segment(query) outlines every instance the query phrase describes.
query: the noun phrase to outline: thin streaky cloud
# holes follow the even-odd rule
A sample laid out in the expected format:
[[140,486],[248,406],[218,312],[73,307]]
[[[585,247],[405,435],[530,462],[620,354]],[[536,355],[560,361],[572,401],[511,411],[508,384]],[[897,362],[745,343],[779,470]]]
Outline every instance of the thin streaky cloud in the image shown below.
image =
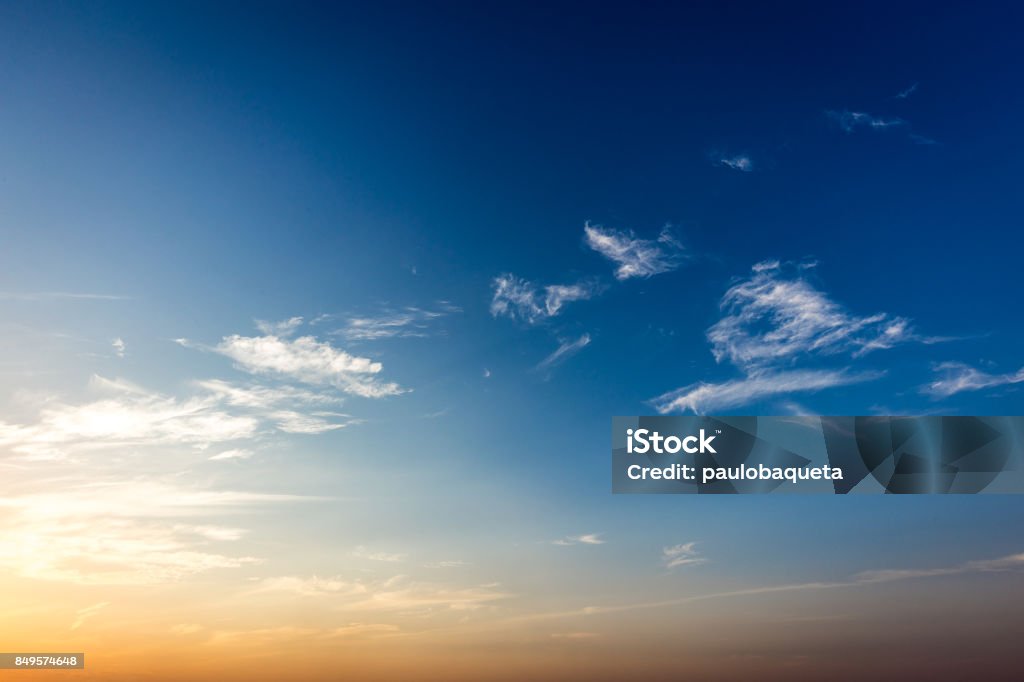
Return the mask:
[[496,584],[474,585],[462,585],[417,581],[401,574],[389,578],[374,580],[352,580],[340,576],[327,578],[292,576],[267,577],[261,580],[250,590],[253,594],[278,592],[327,600],[347,610],[358,611],[403,611],[411,609],[438,608],[465,611],[481,607],[496,601],[513,597],[510,593],[499,591]]
[[906,121],[897,117],[888,117],[878,116],[865,112],[845,110],[827,110],[826,115],[838,125],[844,132],[851,133],[858,129],[865,129],[879,131],[887,130],[908,125]]
[[964,363],[954,362],[945,362],[934,365],[933,369],[940,377],[921,387],[921,392],[933,398],[945,398],[966,391],[975,391],[1002,386],[1024,383],[1024,368],[1012,373],[998,374],[988,373]]
[[742,589],[703,593],[662,600],[627,604],[587,606],[581,608],[552,612],[528,614],[492,622],[491,627],[500,627],[513,623],[534,622],[671,607],[704,601],[773,595],[800,592],[808,592],[863,588],[900,581],[966,574],[1019,571],[1024,570],[1024,552],[989,560],[973,561],[955,565],[930,569],[904,569],[862,572],[839,581],[814,581],[750,587]]
[[126,345],[122,338],[118,337],[113,340],[111,344],[118,358],[124,358],[126,354]]
[[[164,584],[215,569],[226,569],[261,563],[259,558],[242,554],[229,554],[210,547],[211,543],[231,543],[241,538],[242,530],[210,525],[210,515],[246,509],[267,504],[318,499],[300,496],[210,489],[186,486],[182,479],[157,480],[135,477],[125,480],[98,480],[94,471],[86,478],[61,481],[59,487],[52,481],[36,490],[5,490],[0,505],[3,511],[0,527],[0,542],[11,550],[0,555],[0,567],[28,578],[92,585],[133,585]],[[204,523],[182,523],[188,517],[202,519]]]
[[225,450],[209,457],[210,461],[243,460],[251,458],[254,454],[252,450],[241,448],[232,448],[234,449]]
[[576,354],[592,342],[589,334],[585,333],[574,340],[563,341],[556,350],[541,361],[535,368],[538,372],[548,370],[562,363],[570,357]]
[[919,83],[915,82],[908,87],[894,95],[894,99],[906,99],[918,89]]
[[348,317],[343,327],[330,333],[350,341],[373,341],[383,339],[425,337],[431,335],[431,326],[439,319],[449,315],[462,312],[461,308],[442,300],[436,307],[426,308],[411,306],[397,309],[387,308],[375,314]]
[[351,553],[353,557],[363,559],[374,561],[392,563],[402,562],[406,560],[408,554],[370,550],[362,546],[358,546]]
[[666,569],[671,569],[702,564],[707,562],[706,558],[702,556],[696,548],[696,542],[691,542],[670,546],[663,547],[662,552],[662,562]]
[[560,546],[585,545],[598,545],[605,544],[606,540],[602,539],[600,533],[589,533],[575,536],[568,536],[552,541],[552,544]]
[[744,172],[752,172],[754,169],[754,161],[747,155],[737,155],[733,156],[725,156],[719,157],[716,161],[716,165],[723,166],[733,170]]
[[89,619],[110,605],[110,602],[100,602],[84,608],[80,609],[76,612],[76,617],[69,629],[72,630],[78,630]]
[[740,378],[718,383],[699,382],[665,393],[648,401],[660,414],[690,411],[697,414],[710,414],[746,405],[768,397],[801,392],[810,392],[871,381],[883,376],[885,372],[871,371],[853,372],[847,369],[832,370],[797,370],[760,372]]

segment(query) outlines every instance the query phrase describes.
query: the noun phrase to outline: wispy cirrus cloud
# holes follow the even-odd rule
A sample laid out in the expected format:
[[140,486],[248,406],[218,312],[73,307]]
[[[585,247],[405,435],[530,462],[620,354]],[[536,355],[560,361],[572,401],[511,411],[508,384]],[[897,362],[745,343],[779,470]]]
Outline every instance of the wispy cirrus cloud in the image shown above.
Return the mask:
[[586,280],[571,284],[557,284],[540,287],[534,283],[512,274],[505,274],[492,279],[492,301],[489,309],[493,317],[504,316],[531,324],[535,324],[558,315],[567,303],[591,299],[600,292],[600,288],[596,282]]
[[[128,480],[97,480],[94,472],[88,480],[49,482],[45,485],[5,491],[0,506],[3,513],[0,525],[0,540],[7,550],[0,556],[0,566],[27,577],[80,584],[139,585],[171,582],[213,569],[235,568],[260,562],[253,556],[225,554],[220,545],[238,540],[242,531],[211,525],[207,520],[211,514],[238,511],[264,504],[309,499],[295,496],[206,489],[188,486],[179,480],[132,479]],[[185,522],[197,516],[205,520],[200,524]]]
[[250,458],[255,454],[252,450],[245,448],[233,448],[219,452],[209,457],[210,461],[244,460]]
[[552,544],[560,546],[583,545],[598,545],[605,544],[606,541],[602,538],[600,533],[589,533],[575,536],[568,536],[552,541]]
[[758,586],[715,592],[707,592],[653,601],[625,604],[588,606],[573,610],[550,613],[540,613],[529,616],[529,620],[549,620],[579,616],[589,616],[668,607],[711,600],[732,599],[765,595],[861,588],[907,580],[926,579],[957,575],[1002,572],[1018,572],[1024,570],[1024,552],[993,559],[973,561],[933,568],[865,571],[842,580],[801,582],[773,585]]
[[691,411],[697,414],[707,414],[738,407],[774,396],[803,392],[809,392],[870,381],[880,378],[885,373],[876,371],[851,372],[845,369],[831,370],[815,369],[811,370],[765,371],[718,383],[698,382],[666,393],[649,400],[650,404],[661,414],[684,411]]
[[465,611],[485,607],[493,602],[511,597],[511,594],[498,590],[496,584],[470,585],[456,585],[415,580],[407,576],[398,575],[386,579],[370,580],[353,580],[336,577],[327,578],[292,576],[271,577],[260,580],[253,589],[254,593],[281,593],[332,600],[347,610],[388,611],[425,610],[438,610]]
[[[408,391],[396,383],[379,381],[376,376],[383,370],[383,364],[365,357],[356,356],[312,336],[289,338],[270,334],[252,337],[235,334],[223,338],[218,345],[206,349],[230,358],[239,369],[253,374],[282,377],[311,385],[332,386],[346,393],[367,398],[377,398],[401,394]],[[188,346],[195,344],[179,338],[178,343]]]
[[749,276],[736,282],[726,291],[720,303],[723,317],[708,329],[707,336],[716,362],[728,361],[743,373],[741,377],[721,382],[696,382],[653,398],[650,403],[660,412],[690,411],[704,413],[739,407],[765,398],[799,392],[807,392],[870,381],[885,375],[876,371],[855,371],[849,367],[794,369],[794,363],[811,359],[820,360],[845,356],[855,358],[908,342],[935,343],[948,339],[923,336],[917,333],[908,319],[883,313],[860,315],[852,313],[811,282],[806,273],[817,263],[783,264],[778,261],[764,261],[754,265]]
[[259,331],[265,334],[270,335],[286,337],[293,335],[304,322],[304,318],[300,316],[295,316],[285,320],[279,321],[274,321],[256,320],[255,325]]
[[561,342],[558,348],[538,364],[535,369],[538,371],[544,371],[549,370],[558,365],[590,344],[591,338],[589,334],[585,333],[576,339]]
[[844,132],[851,133],[859,129],[865,129],[879,131],[883,131],[908,125],[906,121],[897,117],[890,117],[878,116],[865,112],[845,110],[827,110],[826,115],[840,127]]
[[397,309],[387,308],[375,314],[349,317],[345,321],[344,326],[331,333],[350,341],[373,341],[383,339],[425,337],[430,334],[432,324],[441,318],[453,314],[462,312],[460,308],[446,301],[440,301],[434,308],[423,308],[412,306]]
[[918,82],[914,82],[914,83],[899,92],[892,97],[895,99],[906,99],[910,97],[918,88],[919,84]]
[[356,622],[334,627],[323,628],[286,626],[237,630],[213,630],[207,634],[202,626],[183,625],[174,634],[186,635],[206,634],[206,642],[212,646],[235,645],[240,643],[257,644],[265,646],[278,645],[284,642],[312,642],[356,640],[361,642],[366,639],[398,634],[401,630],[397,625],[384,623],[365,623]]
[[935,365],[933,369],[940,377],[920,388],[921,392],[934,398],[943,398],[967,391],[974,391],[997,387],[1024,383],[1024,368],[1012,373],[994,374],[983,371],[964,363],[954,362],[946,362]]
[[[902,130],[912,142],[919,145],[938,145],[937,141],[928,136],[916,132],[908,121],[895,116],[882,116],[860,111],[844,110],[826,110],[826,116],[845,133],[850,134],[860,130],[867,130],[879,132]],[[893,97],[897,99],[906,99],[916,88],[916,84]]]
[[637,237],[631,230],[618,230],[588,223],[584,227],[584,239],[587,246],[617,265],[614,276],[621,281],[633,278],[647,278],[677,269],[682,264],[683,248],[668,227],[664,228],[655,240]]
[[63,459],[73,455],[104,450],[158,446],[184,446],[195,450],[259,439],[268,429],[297,434],[313,434],[336,430],[360,421],[349,415],[328,408],[341,403],[341,397],[287,386],[236,385],[222,380],[206,380],[191,382],[192,393],[184,397],[162,394],[121,379],[111,379],[95,375],[89,381],[90,398],[79,402],[62,401],[58,396],[47,396],[35,418],[21,423],[0,421],[0,446],[26,459]]
[[734,170],[744,172],[752,172],[754,169],[754,163],[751,157],[745,154],[738,155],[716,155],[713,159],[714,164]]
[[72,630],[78,630],[89,619],[110,605],[110,602],[101,602],[79,609],[76,613],[76,617],[69,629]]
[[403,553],[387,552],[370,550],[363,546],[358,546],[351,553],[353,557],[374,561],[394,563],[405,561],[407,555]]
[[754,265],[750,276],[729,288],[719,304],[725,315],[708,330],[707,335],[716,361],[727,360],[741,368],[759,367],[800,355],[811,354],[828,355],[846,351],[858,356],[920,338],[916,335],[907,319],[882,313],[860,316],[851,313],[804,277],[805,266],[788,267],[776,261],[766,261]]
[[343,403],[343,398],[330,392],[308,390],[288,385],[268,386],[257,384],[240,384],[218,379],[193,381],[194,386],[217,397],[227,404],[234,406],[264,410],[275,408],[284,405],[303,405],[322,406],[339,405]]
[[702,556],[696,548],[696,542],[689,542],[672,546],[663,547],[662,552],[662,562],[666,569],[672,569],[682,567],[702,564],[707,562],[706,558]]
[[49,402],[42,408],[36,421],[28,424],[0,423],[0,445],[31,459],[59,459],[73,453],[114,447],[179,444],[201,447],[255,437],[260,425],[260,420],[253,416],[233,414],[223,409],[216,400],[208,396],[195,396],[183,399],[146,391],[129,383],[93,376],[90,386],[102,397],[82,403]]

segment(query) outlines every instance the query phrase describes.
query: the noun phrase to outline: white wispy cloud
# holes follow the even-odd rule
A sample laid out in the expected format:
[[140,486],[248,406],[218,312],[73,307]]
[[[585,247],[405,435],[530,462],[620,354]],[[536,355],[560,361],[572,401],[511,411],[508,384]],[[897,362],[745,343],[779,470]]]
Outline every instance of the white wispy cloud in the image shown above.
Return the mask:
[[915,82],[908,87],[894,95],[894,99],[906,99],[917,90],[919,84]]
[[766,371],[719,383],[698,382],[666,393],[648,401],[661,414],[688,410],[698,414],[709,414],[749,404],[768,397],[798,392],[808,392],[874,380],[881,377],[884,373],[874,371],[854,372],[845,369],[831,370],[808,370]]
[[116,355],[120,358],[124,358],[126,353],[126,345],[124,341],[119,336],[113,340],[111,344],[114,349]]
[[599,293],[600,287],[593,281],[581,281],[574,284],[557,284],[540,287],[534,283],[512,274],[505,274],[495,278],[492,282],[492,301],[489,309],[493,317],[504,316],[531,324],[535,324],[541,321],[558,315],[567,303],[590,299]]
[[668,227],[664,228],[656,240],[639,238],[632,231],[609,228],[587,222],[584,227],[584,237],[586,245],[617,265],[614,275],[620,281],[636,277],[645,278],[677,269],[682,263],[683,250],[681,245],[673,236]]
[[851,133],[860,128],[881,131],[899,127],[906,126],[907,122],[897,117],[883,117],[864,112],[853,111],[845,110],[827,110],[826,113],[844,132]]
[[441,301],[432,309],[409,306],[399,309],[386,309],[374,315],[355,316],[348,318],[342,328],[331,333],[350,341],[369,341],[394,338],[425,337],[429,335],[432,323],[445,316],[461,312],[461,309],[445,301]]
[[922,387],[922,392],[935,398],[942,398],[966,391],[974,391],[1001,386],[1016,384],[1024,382],[1024,368],[1012,373],[998,374],[993,374],[982,371],[964,363],[954,362],[944,362],[934,366],[934,370],[940,377]]
[[[259,505],[308,499],[296,496],[194,488],[175,478],[164,481],[141,478],[125,480],[98,480],[96,472],[78,482],[59,479],[25,489],[6,489],[0,501],[0,541],[6,549],[0,556],[0,567],[26,577],[83,584],[128,585],[167,583],[213,569],[235,568],[260,562],[256,557],[226,554],[214,546],[239,539],[240,530],[213,526],[207,521],[211,514],[242,510]],[[187,518],[204,518],[204,523],[184,523]]]
[[728,167],[733,170],[744,172],[752,172],[754,168],[753,160],[747,155],[735,155],[733,156],[720,156],[715,161],[716,165]]
[[972,561],[954,565],[934,568],[867,571],[856,574],[844,580],[804,582],[759,586],[716,592],[706,592],[654,601],[625,604],[589,606],[567,611],[533,614],[521,620],[550,620],[569,617],[588,616],[670,607],[705,601],[802,592],[814,592],[845,589],[867,588],[876,585],[902,581],[955,575],[1000,572],[1016,572],[1024,570],[1024,552],[989,560]]
[[[185,397],[172,396],[149,390],[122,379],[109,379],[94,374],[89,383],[91,398],[77,403],[61,401],[58,396],[47,396],[34,420],[18,423],[0,421],[0,445],[27,459],[61,459],[76,454],[103,450],[173,445],[201,449],[259,439],[270,427],[285,433],[317,434],[338,429],[360,422],[350,415],[326,409],[342,402],[342,398],[330,393],[314,392],[289,386],[269,387],[252,384],[239,385],[220,380],[192,381],[194,393]],[[242,458],[242,449],[234,446],[232,457],[214,455],[211,459]]]
[[859,583],[881,583],[912,579],[964,574],[969,573],[987,573],[1012,571],[1024,569],[1024,552],[993,559],[975,560],[952,566],[931,568],[889,569],[864,571],[853,576],[853,580]]
[[282,321],[270,322],[262,320],[256,320],[255,323],[258,330],[265,334],[269,335],[287,337],[292,335],[304,322],[304,318],[300,316],[295,316]]
[[100,602],[81,609],[76,612],[76,617],[70,627],[70,630],[78,630],[89,619],[110,605],[110,602]]
[[251,458],[255,453],[251,450],[243,448],[234,448],[232,449],[224,450],[209,457],[210,461],[242,460]]
[[267,417],[273,420],[277,429],[285,433],[296,434],[314,435],[336,430],[355,424],[361,423],[361,420],[350,418],[348,414],[332,412],[320,412],[306,413],[293,410],[277,410],[269,413]]
[[688,410],[704,414],[745,405],[768,397],[819,390],[874,380],[885,374],[877,371],[855,371],[850,367],[794,369],[797,362],[845,355],[849,358],[858,358],[872,352],[911,342],[930,344],[950,340],[942,337],[928,337],[918,334],[906,318],[880,313],[862,316],[852,313],[810,282],[805,274],[818,263],[783,264],[778,261],[764,261],[753,265],[750,276],[734,283],[723,296],[720,305],[723,315],[706,333],[716,362],[728,361],[743,373],[740,377],[720,382],[696,382],[656,397],[649,402],[661,413]]
[[194,385],[233,406],[264,410],[286,405],[332,406],[342,404],[344,399],[332,393],[321,391],[313,391],[291,386],[267,386],[256,384],[238,384],[216,379],[194,381]]
[[552,544],[560,546],[567,546],[583,544],[586,545],[596,545],[605,544],[605,540],[601,538],[601,533],[589,533],[575,536],[568,536],[552,541]]
[[305,384],[334,386],[343,392],[363,397],[376,398],[401,394],[407,391],[396,383],[379,381],[376,377],[383,369],[382,363],[354,355],[311,336],[288,338],[272,335],[251,337],[234,334],[223,338],[217,346],[209,349],[233,360],[238,368],[253,374],[285,377]]
[[432,610],[439,609],[459,611],[473,610],[512,596],[508,593],[498,590],[496,584],[473,585],[465,586],[419,581],[406,576],[398,575],[386,579],[372,580],[350,580],[339,577],[325,578],[293,576],[271,577],[259,581],[253,589],[254,593],[272,593],[276,592],[332,600],[347,610],[388,611],[406,611],[416,609]]
[[850,313],[803,277],[801,268],[788,268],[796,272],[786,273],[787,268],[777,261],[764,261],[753,266],[751,276],[733,285],[722,298],[720,306],[725,315],[707,331],[716,361],[728,360],[740,368],[753,368],[804,354],[831,354],[848,351],[857,356],[919,338],[913,331],[908,320],[883,313],[861,316]]
[[358,558],[376,561],[393,563],[405,561],[407,557],[405,553],[400,553],[377,551],[370,550],[363,546],[359,546],[352,551],[352,556]]
[[182,399],[144,391],[126,382],[117,382],[94,377],[93,385],[96,390],[113,394],[80,404],[48,403],[41,410],[35,423],[25,424],[0,423],[0,446],[5,446],[17,453],[38,459],[59,458],[74,452],[113,447],[171,444],[183,444],[201,447],[254,437],[261,423],[253,416],[231,414],[223,409],[215,399],[208,397],[193,397]]
[[700,554],[696,547],[696,542],[689,542],[672,546],[663,547],[662,552],[662,562],[667,569],[696,565],[706,563],[707,559]]
[[558,348],[538,364],[535,369],[538,371],[543,371],[548,370],[560,364],[573,355],[577,353],[590,344],[591,338],[589,334],[585,333],[574,340],[569,340],[561,342]]
[[[338,641],[354,639],[360,641],[370,637],[374,638],[401,633],[398,625],[382,623],[362,623],[356,622],[336,627],[327,627],[323,628],[288,626],[239,630],[215,630],[209,633],[206,643],[212,646],[236,645],[240,643],[247,643],[251,645],[275,646],[285,642]],[[176,634],[193,634],[204,630],[201,628],[192,632],[184,631]]]

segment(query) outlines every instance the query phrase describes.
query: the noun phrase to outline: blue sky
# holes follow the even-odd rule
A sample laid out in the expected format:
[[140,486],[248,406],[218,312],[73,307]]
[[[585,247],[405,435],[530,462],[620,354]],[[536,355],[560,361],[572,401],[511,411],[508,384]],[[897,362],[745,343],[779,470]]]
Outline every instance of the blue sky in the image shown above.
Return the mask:
[[[689,573],[673,590],[837,578],[872,569],[954,565],[1021,552],[1012,528],[1024,510],[1015,498],[872,500],[611,498],[607,461],[610,416],[694,410],[722,414],[1021,414],[1024,329],[1013,296],[1021,284],[1020,10],[1015,7],[658,5],[632,8],[388,4],[377,6],[23,4],[0,8],[0,265],[1,431],[14,491],[42,493],[67,463],[82,465],[67,486],[149,484],[154,500],[213,490],[295,498],[238,498],[261,509],[238,551],[210,549],[194,564],[168,566],[111,529],[125,550],[116,574],[188,581],[213,564],[256,581],[336,575],[412,560],[429,573],[445,562],[472,565],[466,577],[414,576],[419,587],[463,580],[473,603],[578,606],[640,597],[611,589],[625,572]],[[67,555],[46,565],[4,567],[19,579],[94,584],[87,568],[61,569]],[[141,531],[166,530],[189,552],[178,526],[129,515]],[[200,514],[211,524],[229,503],[219,497]],[[294,561],[271,558],[276,548],[292,547]]]

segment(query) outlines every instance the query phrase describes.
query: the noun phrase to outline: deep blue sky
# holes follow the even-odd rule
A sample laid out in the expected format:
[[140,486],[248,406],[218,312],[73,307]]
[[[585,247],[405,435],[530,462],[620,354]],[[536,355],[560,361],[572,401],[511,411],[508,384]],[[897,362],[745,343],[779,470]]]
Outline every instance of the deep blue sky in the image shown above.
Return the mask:
[[[1023,517],[1016,499],[975,500],[714,500],[703,525],[680,515],[681,499],[610,498],[606,456],[610,415],[651,413],[654,397],[701,381],[717,385],[759,371],[714,359],[706,332],[723,317],[719,300],[758,263],[775,259],[855,321],[879,313],[909,320],[913,332],[892,347],[860,355],[842,343],[823,353],[801,348],[769,369],[875,373],[858,383],[751,399],[722,412],[1021,414],[1024,323],[1019,314],[1024,98],[1021,86],[1023,9],[1011,4],[707,3],[606,6],[598,4],[375,3],[358,6],[259,4],[6,3],[0,10],[0,279],[7,423],[32,424],[38,404],[85,404],[90,375],[118,376],[184,401],[198,378],[250,379],[216,349],[228,335],[257,336],[254,320],[306,319],[302,332],[384,365],[383,377],[413,391],[379,400],[345,396],[344,412],[364,422],[285,446],[302,455],[287,461],[269,445],[243,469],[202,479],[262,489],[291,485],[311,494],[373,492],[361,510],[377,519],[374,533],[336,521],[330,510],[300,518],[360,544],[484,547],[514,553],[567,534],[605,533],[609,575],[649,548],[695,539],[723,558],[761,557],[759,576],[737,569],[747,582],[768,583],[806,565],[837,574],[906,563],[943,564],[1019,551],[1012,522]],[[617,282],[613,264],[584,243],[585,221],[651,241],[667,223],[684,248],[678,268]],[[593,295],[533,324],[491,313],[494,279],[508,272],[542,286],[590,282]],[[377,317],[409,307],[450,310],[413,335],[352,342],[332,333],[354,316]],[[939,362],[974,370],[975,385],[937,398],[921,388],[936,379]],[[548,369],[536,369],[557,347],[587,335],[591,343]],[[678,516],[671,528],[638,532],[645,517]],[[831,110],[870,116],[849,131]],[[807,541],[827,525],[847,542]],[[383,475],[399,477],[400,499],[387,498]],[[744,527],[752,512],[774,531],[766,535]],[[722,164],[740,157],[753,164],[749,173]],[[123,359],[110,350],[114,337],[128,344]],[[71,298],[54,294],[111,294],[115,299]],[[881,522],[907,541],[874,533]]]

